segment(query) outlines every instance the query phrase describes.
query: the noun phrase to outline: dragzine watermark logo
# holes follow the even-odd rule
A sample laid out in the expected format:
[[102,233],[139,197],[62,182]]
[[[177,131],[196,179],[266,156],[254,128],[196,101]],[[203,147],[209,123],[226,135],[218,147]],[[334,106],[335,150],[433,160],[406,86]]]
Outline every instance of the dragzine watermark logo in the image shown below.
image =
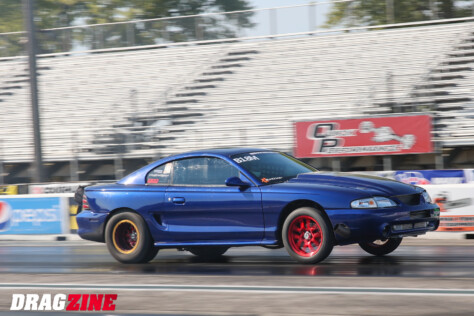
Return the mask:
[[12,311],[115,311],[116,306],[115,302],[118,296],[117,294],[46,294],[41,295],[37,294],[12,294],[12,301],[10,309]]
[[[412,148],[416,142],[416,135],[408,134],[401,136],[397,135],[390,126],[382,126],[377,128],[373,122],[369,121],[364,121],[359,124],[358,129],[340,129],[340,124],[335,122],[319,123],[311,125],[308,129],[307,138],[314,140],[313,153],[328,153],[332,154],[351,153],[389,152],[394,152],[402,150],[408,150]],[[344,147],[345,139],[349,137],[355,137],[361,134],[368,134],[373,133],[371,140],[375,145],[356,146]],[[400,144],[375,144],[380,143],[388,142],[390,141],[396,141]]]

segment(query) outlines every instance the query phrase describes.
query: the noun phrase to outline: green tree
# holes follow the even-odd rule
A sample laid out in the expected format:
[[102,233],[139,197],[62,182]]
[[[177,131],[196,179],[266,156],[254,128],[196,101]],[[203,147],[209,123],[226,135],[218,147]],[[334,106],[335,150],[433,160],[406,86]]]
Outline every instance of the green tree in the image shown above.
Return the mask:
[[[328,19],[325,26],[327,27],[340,26],[347,27],[385,24],[394,22],[395,23],[411,22],[435,19],[443,19],[472,16],[472,0],[355,0],[351,2],[343,2],[335,3],[328,14]],[[392,12],[390,3],[394,3]]]
[[3,33],[18,32],[23,30],[21,4],[18,0],[0,0],[0,56],[12,56],[17,54],[22,49],[24,41],[24,36],[21,34],[5,34]]
[[[246,12],[237,14],[185,18],[144,22],[137,25],[126,24],[102,27],[97,32],[97,28],[86,35],[86,42],[92,42],[92,48],[101,48],[96,45],[105,41],[106,45],[117,47],[118,41],[125,42],[133,41],[136,45],[144,45],[161,43],[225,38],[235,37],[241,28],[253,27],[251,20],[252,12]],[[212,12],[225,12],[252,9],[247,0],[119,0],[111,1],[108,6],[104,8],[104,0],[87,1],[84,17],[88,24],[152,19],[162,17],[172,17],[196,15]],[[101,36],[104,41],[96,37]]]
[[[68,51],[76,44],[89,49],[115,47],[132,44],[141,45],[171,42],[236,37],[240,29],[254,26],[251,21],[252,11],[238,14],[209,16],[155,21],[149,21],[141,23],[127,23],[98,27],[92,27],[63,30],[46,31],[47,29],[90,24],[108,23],[181,16],[186,15],[198,15],[204,13],[243,10],[252,9],[247,0],[87,0],[35,0],[35,19],[41,53]],[[19,31],[23,30],[22,6],[20,0],[0,0],[0,33]],[[23,48],[24,36],[13,34],[8,36],[0,34],[0,56],[5,56],[5,50],[10,55],[18,54]]]

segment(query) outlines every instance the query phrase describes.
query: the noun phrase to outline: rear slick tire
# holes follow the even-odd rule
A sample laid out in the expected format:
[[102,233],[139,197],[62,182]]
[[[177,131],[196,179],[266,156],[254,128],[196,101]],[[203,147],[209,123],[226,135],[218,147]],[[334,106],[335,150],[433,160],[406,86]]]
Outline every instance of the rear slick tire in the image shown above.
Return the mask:
[[319,210],[309,207],[304,207],[294,210],[285,220],[282,231],[282,237],[283,243],[287,251],[292,258],[301,263],[312,264],[320,262],[327,258],[333,249],[334,243],[334,235],[331,226],[328,221]]
[[153,240],[146,224],[142,217],[139,214],[127,211],[116,213],[110,220],[109,220],[106,227],[105,236],[107,247],[111,255],[118,261],[122,263],[145,263],[151,261],[156,255],[159,249],[154,247]]
[[146,258],[144,258],[144,263],[152,261],[156,256],[158,254],[159,250],[159,248],[153,247],[149,252]]
[[399,237],[400,238],[391,238],[384,240],[379,240],[372,242],[363,242],[359,243],[359,246],[365,251],[370,254],[378,256],[383,256],[388,254],[392,252],[397,249],[401,242],[402,242],[403,238]]

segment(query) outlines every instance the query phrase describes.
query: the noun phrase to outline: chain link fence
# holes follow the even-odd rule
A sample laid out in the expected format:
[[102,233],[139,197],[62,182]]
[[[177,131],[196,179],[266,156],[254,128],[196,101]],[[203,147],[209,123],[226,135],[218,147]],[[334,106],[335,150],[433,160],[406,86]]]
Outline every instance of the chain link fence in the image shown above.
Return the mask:
[[[37,53],[42,54],[77,52],[82,52],[94,50],[133,47],[151,45],[166,45],[172,43],[215,41],[248,38],[269,37],[280,34],[297,33],[303,33],[347,27],[353,27],[366,26],[357,15],[356,7],[360,1],[352,0],[331,0],[298,5],[220,13],[212,13],[190,16],[160,18],[144,20],[90,25],[85,25],[39,30],[37,36],[39,45]],[[0,33],[0,58],[26,55],[25,49],[26,37],[25,32],[11,32],[9,33]],[[396,22],[397,12],[397,0],[380,1],[380,10],[385,10],[384,19],[381,24]],[[346,12],[346,20],[338,25],[328,24],[328,14],[334,6],[342,6]],[[423,19],[436,19],[440,18],[438,9],[431,0],[426,12]],[[465,4],[468,9],[463,11],[464,16],[472,15],[474,8],[474,0],[471,6],[473,10],[469,9],[471,4]],[[248,20],[250,23],[241,23]]]

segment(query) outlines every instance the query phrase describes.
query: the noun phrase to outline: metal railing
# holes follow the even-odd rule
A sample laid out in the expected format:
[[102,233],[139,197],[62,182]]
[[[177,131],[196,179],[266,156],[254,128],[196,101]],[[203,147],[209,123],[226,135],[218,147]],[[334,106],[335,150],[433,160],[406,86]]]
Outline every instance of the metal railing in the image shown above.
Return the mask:
[[[331,29],[327,24],[328,13],[335,4],[347,3],[348,15],[355,14],[351,11],[353,0],[330,0],[298,5],[228,12],[211,13],[196,15],[160,18],[132,21],[74,26],[39,30],[37,35],[39,44],[38,53],[43,54],[77,52],[143,46],[165,45],[173,43],[214,41],[244,38],[270,37],[282,34],[304,33]],[[26,32],[0,33],[0,58],[25,55]],[[385,0],[386,20],[385,24],[393,22],[397,13],[393,9],[397,0]],[[353,27],[366,27],[367,25],[359,25],[352,23],[348,25],[337,25],[332,28]],[[437,8],[431,6],[432,14],[426,15],[437,19]],[[248,21],[245,25],[240,24],[243,20]]]

